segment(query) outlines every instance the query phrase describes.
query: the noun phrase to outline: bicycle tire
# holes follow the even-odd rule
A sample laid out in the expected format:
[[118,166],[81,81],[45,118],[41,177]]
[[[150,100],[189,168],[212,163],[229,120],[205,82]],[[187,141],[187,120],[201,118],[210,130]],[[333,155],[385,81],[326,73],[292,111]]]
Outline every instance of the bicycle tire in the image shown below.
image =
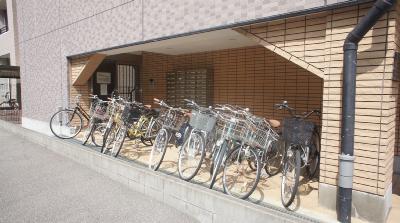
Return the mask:
[[[284,148],[285,145],[283,140],[278,140],[277,142],[272,145],[271,150],[266,156],[265,164],[264,168],[266,172],[269,176],[274,176],[278,174],[281,170],[282,169],[283,153],[285,151]],[[272,163],[271,161],[272,160],[276,163]],[[275,169],[274,169],[270,167],[275,167]],[[283,145],[283,149],[282,147]]]
[[[157,171],[163,161],[166,151],[169,141],[170,137],[170,133],[165,128],[161,128],[156,137],[155,141],[152,148],[149,160],[149,168],[152,170]],[[161,152],[160,150],[160,155],[161,155],[159,159],[155,160],[156,162],[154,166],[152,166],[152,162],[154,158],[154,155],[157,149],[156,146],[160,146]],[[160,145],[158,144],[163,143]]]
[[[261,172],[261,168],[259,168],[261,165],[259,158],[259,156],[255,150],[251,148],[250,147],[248,151],[251,153],[252,156],[255,160],[255,164],[256,170],[251,170],[253,169],[249,167],[251,171],[256,171],[255,180],[254,178],[253,184],[250,188],[250,190],[242,195],[238,195],[238,193],[234,193],[229,189],[230,187],[231,186],[227,184],[234,181],[231,181],[226,179],[230,176],[227,175],[228,171],[226,170],[230,167],[229,162],[232,159],[230,158],[237,159],[233,156],[238,155],[237,161],[241,162],[245,162],[248,167],[248,162],[252,162],[246,157],[246,151],[239,147],[231,151],[230,151],[225,160],[224,165],[223,177],[222,179],[224,192],[232,196],[242,199],[247,199],[254,191],[257,187],[258,183],[260,179]],[[240,157],[243,156],[245,157]]]
[[[91,139],[93,143],[96,147],[102,147],[104,140],[103,140],[105,129],[104,131],[105,127],[105,126],[101,124],[97,124],[94,130],[92,136],[91,134]],[[99,143],[97,140],[98,136],[102,135],[101,136],[103,137],[101,139]],[[98,135],[95,133],[97,132],[101,133]]]
[[[205,157],[206,151],[205,152],[204,138],[201,133],[197,132],[192,132],[191,134],[182,146],[179,152],[178,161],[178,169],[179,177],[182,179],[186,181],[190,181],[193,177],[195,177],[200,169],[201,166]],[[188,176],[184,176],[182,164],[182,159],[184,155],[185,149],[191,145],[191,140],[196,140],[193,136],[198,137],[200,147],[199,149],[201,154],[199,158],[200,158],[198,163],[197,164],[194,168],[194,172]],[[188,150],[187,153],[191,153]]]
[[226,151],[226,146],[227,146],[225,141],[224,141],[218,150],[215,158],[213,168],[210,185],[209,186],[209,187],[211,190],[216,182],[216,180],[219,170],[219,169],[222,164],[224,154]]
[[151,119],[148,129],[147,129],[145,134],[144,137],[147,140],[154,140],[156,137],[158,133],[161,128],[160,124],[158,123],[157,122],[157,118],[153,118],[155,119]]
[[[320,163],[320,138],[319,134],[317,130],[315,130],[313,134],[313,143],[315,147],[316,148],[311,151],[310,150],[310,155],[314,155],[314,157],[310,160],[313,162],[308,164],[306,169],[308,177],[309,179],[313,179],[318,171]],[[314,168],[311,164],[315,165]]]
[[153,144],[152,140],[151,138],[147,139],[145,137],[148,127],[149,129],[150,124],[150,120],[148,119],[146,119],[142,124],[140,128],[142,133],[142,135],[140,137],[141,142],[145,145],[148,146],[152,146]]
[[[289,162],[287,157],[284,164],[284,173],[282,177],[281,186],[281,201],[284,207],[289,207],[293,202],[297,193],[299,183],[301,162],[300,151],[297,149],[288,148],[290,149],[287,149],[293,151],[294,163],[294,184],[292,189],[290,195],[289,199],[287,200],[284,199],[285,195],[285,192],[284,192],[287,175],[286,169],[288,168]],[[289,152],[291,151],[287,151],[287,153]]]
[[[103,144],[101,149],[101,153],[105,153],[109,148],[109,146],[113,141],[115,137],[115,134],[111,134],[113,130],[114,132],[115,130],[115,123],[112,123],[110,127],[106,128],[103,138]],[[108,138],[111,137],[113,138]]]
[[[53,114],[50,120],[50,124],[49,122],[51,132],[57,137],[61,139],[69,139],[73,138],[77,135],[79,134],[79,133],[82,129],[83,123],[83,119],[80,113],[76,112],[75,113],[73,109],[63,109]],[[66,137],[60,135],[56,133],[55,128],[56,127],[52,125],[53,121],[61,112],[68,112],[68,113],[72,112],[73,114],[71,120],[73,119],[74,115],[77,115],[79,120],[78,119],[79,124],[78,128],[76,132],[70,136]]]
[[89,124],[88,128],[85,132],[84,136],[84,140],[82,144],[82,145],[86,145],[86,144],[93,133],[94,129],[95,129],[96,123],[95,124],[94,120],[91,120]]
[[113,147],[111,151],[111,155],[115,157],[117,157],[119,154],[124,143],[125,139],[127,135],[127,131],[128,131],[126,127],[125,126],[121,126],[123,127],[119,128],[118,132],[116,133],[116,137],[114,141]]

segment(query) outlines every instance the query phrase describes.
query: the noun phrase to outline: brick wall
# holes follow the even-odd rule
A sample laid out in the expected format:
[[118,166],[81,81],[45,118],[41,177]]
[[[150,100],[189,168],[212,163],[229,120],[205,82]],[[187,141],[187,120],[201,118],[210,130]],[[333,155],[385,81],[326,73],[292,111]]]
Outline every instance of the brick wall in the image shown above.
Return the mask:
[[[300,112],[308,111],[312,109],[321,109],[322,95],[322,80],[309,72],[291,63],[260,46],[261,47],[249,47],[175,56],[147,53],[143,53],[143,63],[141,73],[141,86],[143,90],[142,100],[146,103],[152,103],[153,96],[162,99],[166,98],[166,88],[165,75],[167,72],[179,69],[187,69],[208,68],[213,70],[213,103],[218,104],[228,103],[248,107],[256,114],[281,120],[285,116],[284,112],[274,110],[273,105],[283,100],[287,100],[291,106],[295,107]],[[149,79],[155,80],[154,86],[150,85]]]
[[[314,66],[323,72],[324,84],[323,95],[322,140],[321,165],[320,182],[333,185],[337,185],[338,167],[338,157],[340,150],[341,93],[341,88],[343,56],[343,42],[347,35],[371,7],[373,3],[366,3],[350,7],[336,9],[313,15],[310,15],[253,25],[241,28],[246,36],[255,37],[267,48],[272,49],[280,48],[283,56],[289,60],[296,58],[299,65],[306,67]],[[398,89],[398,82],[392,81],[393,57],[395,48],[395,24],[396,14],[394,8],[391,12],[381,18],[371,31],[367,33],[359,45],[357,75],[356,106],[355,141],[355,154],[354,189],[375,194],[383,195],[391,183],[393,158],[395,143],[396,112]]]

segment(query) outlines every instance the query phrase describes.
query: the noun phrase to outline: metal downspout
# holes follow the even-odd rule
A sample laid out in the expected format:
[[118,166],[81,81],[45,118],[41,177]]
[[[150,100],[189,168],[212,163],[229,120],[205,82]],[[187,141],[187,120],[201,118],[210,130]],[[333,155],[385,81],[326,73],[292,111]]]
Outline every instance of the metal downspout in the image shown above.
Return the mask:
[[357,54],[358,44],[365,35],[388,10],[394,5],[396,0],[378,0],[368,12],[348,35],[343,46],[344,54],[343,69],[342,92],[342,106],[341,129],[341,153],[339,156],[339,176],[337,200],[337,210],[338,220],[341,222],[351,222],[352,198],[352,189],[354,162],[354,138],[355,116],[356,77],[357,59]]

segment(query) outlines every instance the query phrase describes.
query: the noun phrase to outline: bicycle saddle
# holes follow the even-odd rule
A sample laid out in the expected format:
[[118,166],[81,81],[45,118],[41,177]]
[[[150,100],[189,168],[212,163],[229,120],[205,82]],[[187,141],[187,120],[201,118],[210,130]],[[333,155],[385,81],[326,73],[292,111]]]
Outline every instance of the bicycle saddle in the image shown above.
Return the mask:
[[276,128],[280,127],[281,124],[280,121],[272,119],[269,119],[268,121],[270,125],[274,128]]

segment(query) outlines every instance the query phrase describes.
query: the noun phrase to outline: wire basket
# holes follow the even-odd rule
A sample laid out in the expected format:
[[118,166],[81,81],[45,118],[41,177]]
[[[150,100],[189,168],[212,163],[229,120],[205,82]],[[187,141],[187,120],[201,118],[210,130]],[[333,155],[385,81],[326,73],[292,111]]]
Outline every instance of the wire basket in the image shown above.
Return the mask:
[[246,141],[247,144],[252,146],[256,148],[267,149],[268,149],[272,142],[277,141],[279,137],[279,135],[273,130],[269,124],[264,121],[262,122],[249,122],[248,125],[248,133],[245,141]]
[[247,128],[247,124],[245,120],[235,117],[231,117],[224,115],[223,115],[218,118],[217,123],[217,134],[224,138],[233,140],[238,141],[242,141],[246,139],[248,129]]
[[312,138],[315,125],[313,122],[298,118],[287,118],[283,120],[283,131],[282,135],[284,140],[289,143],[302,145],[306,146],[310,145]]
[[212,132],[213,129],[215,128],[217,120],[214,116],[210,114],[204,113],[194,110],[193,110],[191,114],[191,117],[189,123],[194,129],[196,129],[207,132],[207,133]]
[[186,119],[183,112],[178,110],[173,109],[169,109],[165,111],[164,111],[160,118],[162,124],[164,128],[167,128],[171,130],[178,131],[182,125],[186,120]]
[[141,113],[141,108],[138,106],[134,104],[126,104],[122,112],[121,117],[122,122],[126,125],[130,125],[137,121],[140,117]]
[[95,104],[93,113],[93,117],[97,119],[104,120],[108,118],[107,110],[108,104],[105,102],[100,102]]

